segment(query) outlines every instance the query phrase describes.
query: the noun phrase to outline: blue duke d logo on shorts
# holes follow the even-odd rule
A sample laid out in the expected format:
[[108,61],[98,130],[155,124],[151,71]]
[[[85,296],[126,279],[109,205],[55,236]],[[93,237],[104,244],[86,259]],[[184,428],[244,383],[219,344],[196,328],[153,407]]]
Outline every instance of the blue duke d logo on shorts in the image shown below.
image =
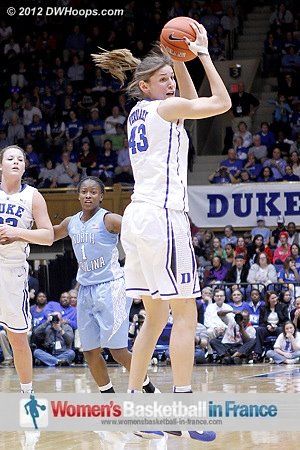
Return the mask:
[[34,394],[30,394],[30,398],[25,398],[20,400],[19,412],[19,416],[20,426],[24,428],[31,428],[35,429],[44,428],[48,427],[48,413],[49,407],[47,399],[41,398],[37,399]]

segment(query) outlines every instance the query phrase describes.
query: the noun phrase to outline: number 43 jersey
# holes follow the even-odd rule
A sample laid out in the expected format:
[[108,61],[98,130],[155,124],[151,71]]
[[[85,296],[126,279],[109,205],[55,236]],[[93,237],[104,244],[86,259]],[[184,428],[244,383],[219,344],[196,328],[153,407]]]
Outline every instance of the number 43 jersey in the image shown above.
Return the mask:
[[71,239],[73,248],[78,264],[77,281],[84,286],[88,286],[107,282],[123,277],[123,270],[120,266],[118,259],[119,254],[117,249],[118,235],[113,233],[108,232],[104,223],[104,216],[109,213],[106,209],[101,209],[91,218],[85,222],[81,221],[82,211],[71,217],[68,227],[68,232]]
[[131,111],[127,122],[130,158],[135,182],[132,201],[144,201],[164,208],[184,211],[188,211],[187,180],[188,137],[183,125],[183,121],[169,122],[159,116],[157,109],[162,100],[141,100]]
[[[12,194],[8,194],[0,189],[0,224],[5,224],[16,227],[25,229],[29,229],[33,226],[32,203],[33,195],[36,189],[28,185],[24,184],[19,192]],[[11,264],[23,264],[29,255],[30,248],[28,243],[19,241],[17,241],[10,244],[0,245],[0,262]]]

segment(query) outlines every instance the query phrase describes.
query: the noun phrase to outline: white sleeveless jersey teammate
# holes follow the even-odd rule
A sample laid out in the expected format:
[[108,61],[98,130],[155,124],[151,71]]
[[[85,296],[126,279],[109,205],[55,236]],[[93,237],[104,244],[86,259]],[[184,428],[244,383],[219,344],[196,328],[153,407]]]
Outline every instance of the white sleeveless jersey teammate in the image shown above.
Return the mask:
[[[31,317],[29,312],[28,279],[28,264],[26,260],[29,255],[29,244],[21,241],[17,241],[6,245],[0,245],[0,268],[1,272],[0,283],[0,325],[4,325],[10,330],[14,332],[25,332],[29,330],[31,326]],[[33,223],[32,206],[33,195],[36,189],[27,185],[22,185],[20,192],[12,194],[7,194],[0,188],[0,224],[4,223],[21,228],[30,229]],[[22,316],[20,316],[20,311],[22,311]]]
[[187,172],[188,138],[182,121],[172,122],[164,121],[156,111],[161,100],[141,100],[131,111],[127,122],[130,157],[135,181],[134,192],[132,196],[132,202],[126,209],[123,218],[121,236],[124,249],[126,254],[125,275],[127,295],[134,297],[151,294],[153,298],[159,297],[163,299],[197,297],[200,291],[196,263],[191,241],[189,222],[186,212],[188,211],[187,184]]

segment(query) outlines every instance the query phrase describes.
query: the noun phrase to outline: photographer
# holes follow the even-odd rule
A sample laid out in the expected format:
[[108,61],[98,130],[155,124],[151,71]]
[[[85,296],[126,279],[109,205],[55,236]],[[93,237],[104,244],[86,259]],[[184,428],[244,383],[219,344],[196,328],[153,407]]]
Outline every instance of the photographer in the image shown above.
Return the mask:
[[37,348],[34,352],[35,359],[38,360],[48,366],[66,366],[71,364],[75,357],[75,352],[71,349],[74,341],[74,334],[71,326],[63,322],[60,313],[55,312],[49,315],[46,322],[40,325],[34,330],[35,341],[39,344],[40,342],[42,348]]
[[255,340],[256,332],[249,320],[249,314],[248,310],[244,309],[240,312],[233,313],[229,311],[219,311],[218,314],[221,319],[227,324],[227,328],[221,342],[219,339],[212,339],[210,342],[211,347],[215,350],[221,359],[223,364],[242,364],[242,358],[248,357],[255,345]]
[[141,309],[139,313],[134,315],[132,323],[130,324],[128,336],[130,340],[131,340],[133,344],[144,322],[146,313],[144,309]]
[[227,167],[223,166],[221,166],[214,172],[208,177],[209,182],[213,184],[236,183],[237,183],[237,179],[232,175]]

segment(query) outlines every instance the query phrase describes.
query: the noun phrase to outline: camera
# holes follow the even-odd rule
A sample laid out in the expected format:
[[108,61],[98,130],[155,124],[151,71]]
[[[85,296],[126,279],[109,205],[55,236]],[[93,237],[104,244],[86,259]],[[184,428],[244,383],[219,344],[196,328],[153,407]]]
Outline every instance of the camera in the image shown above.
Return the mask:
[[51,324],[58,323],[60,322],[60,318],[59,315],[56,314],[52,314],[50,317],[50,322]]
[[237,324],[241,324],[243,321],[243,315],[240,313],[236,313],[235,316],[235,320]]

